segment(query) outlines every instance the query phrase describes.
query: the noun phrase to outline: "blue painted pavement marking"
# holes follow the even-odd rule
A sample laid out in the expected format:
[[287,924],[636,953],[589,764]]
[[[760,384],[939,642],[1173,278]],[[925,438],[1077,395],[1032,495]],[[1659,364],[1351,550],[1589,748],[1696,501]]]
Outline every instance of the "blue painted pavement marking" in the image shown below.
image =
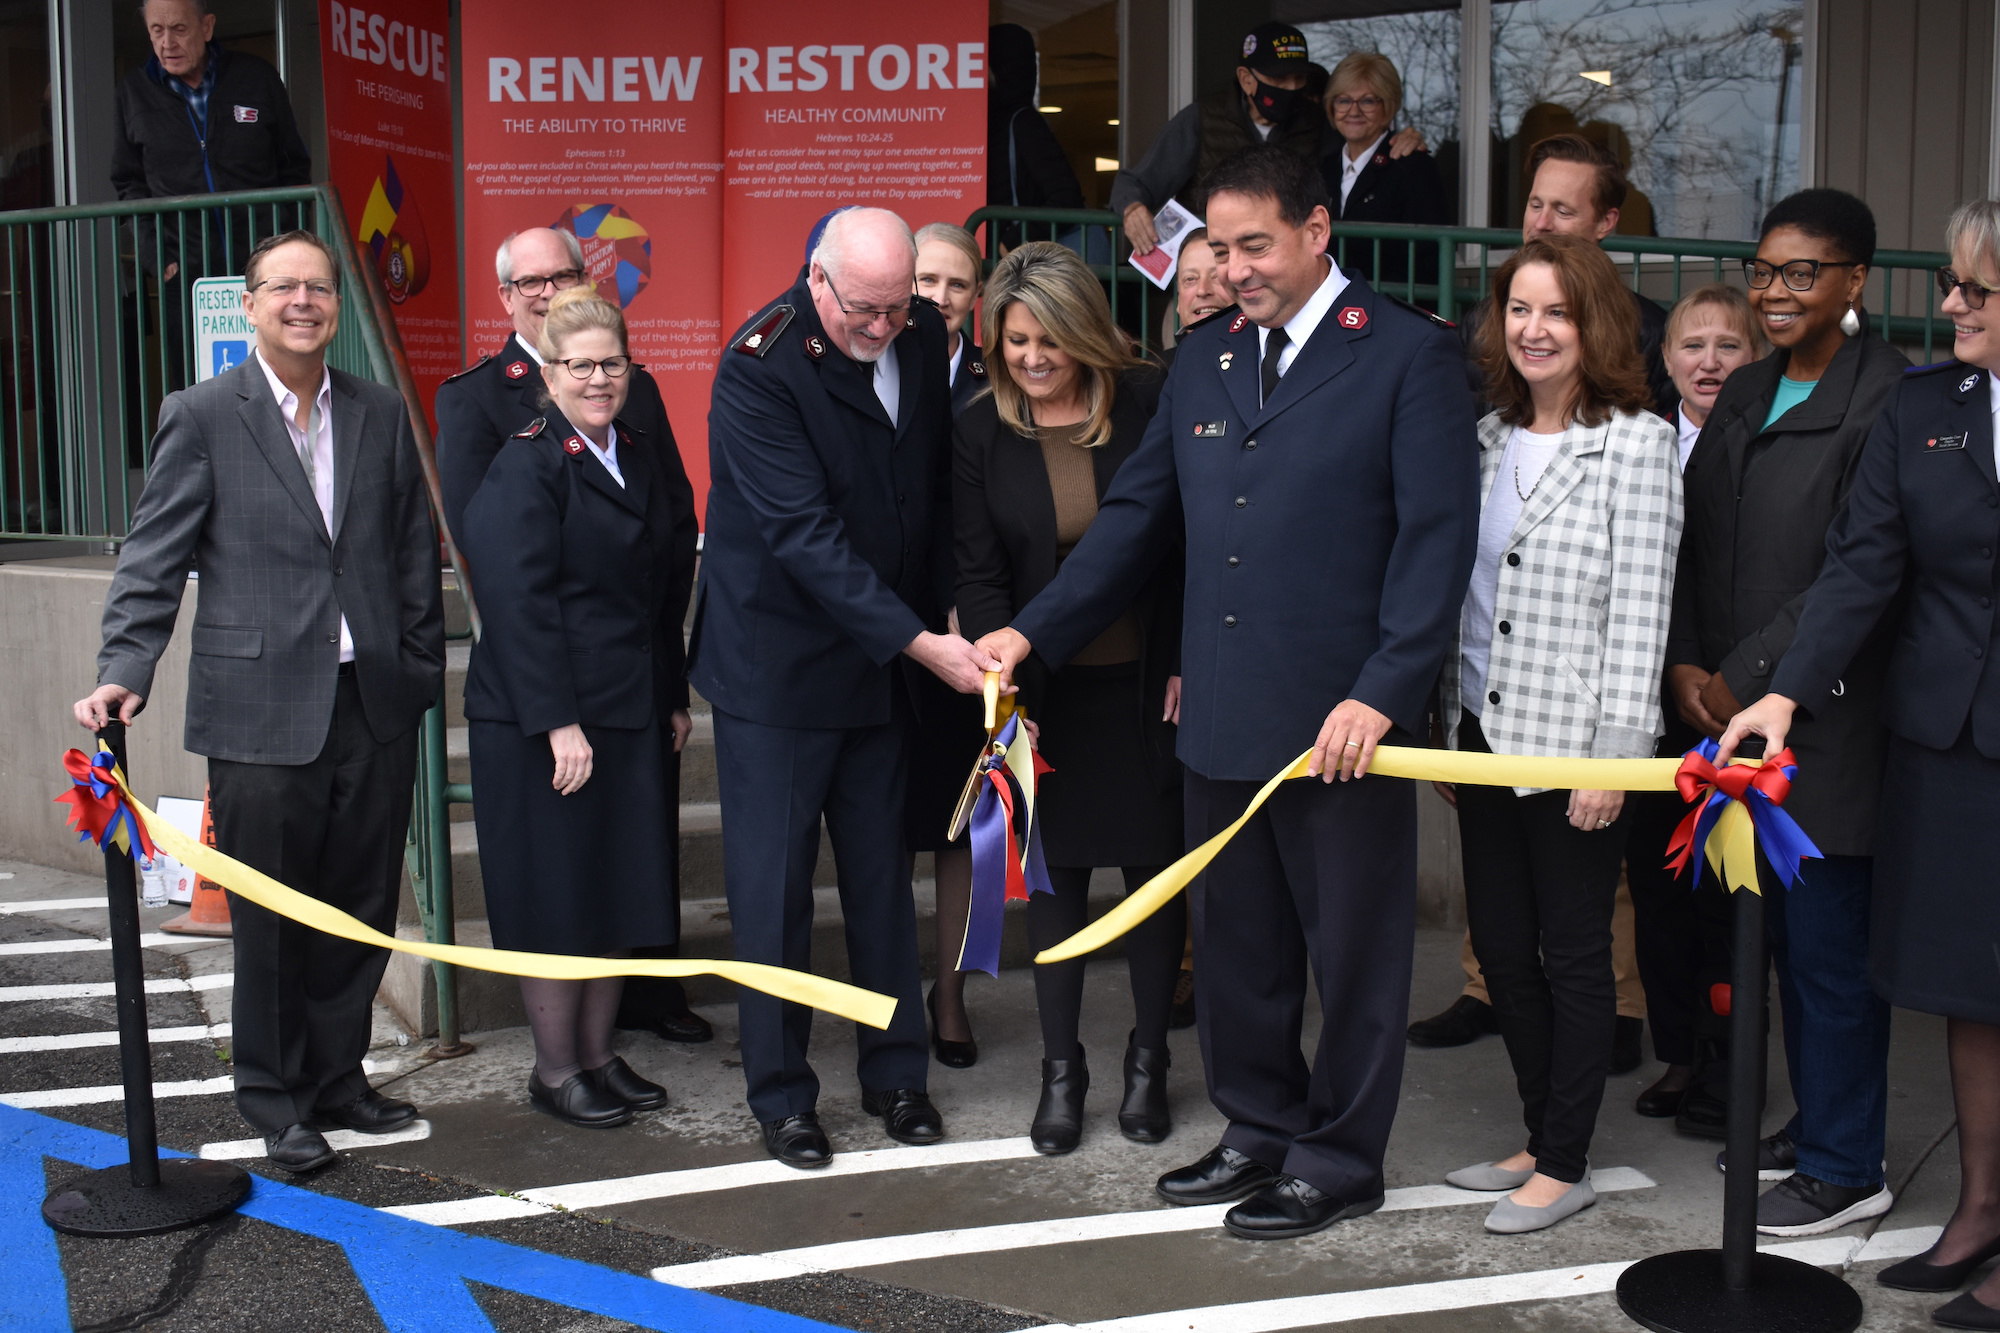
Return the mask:
[[[647,1328],[675,1333],[836,1333],[834,1326],[515,1245],[435,1227],[253,1175],[253,1191],[240,1211],[248,1217],[340,1245],[389,1333],[494,1333],[465,1281],[473,1281]],[[30,1333],[67,1333],[70,1327],[67,1290],[54,1235],[41,1220],[40,1205],[47,1191],[43,1157],[92,1168],[116,1165],[128,1159],[123,1138],[0,1104],[0,1270],[7,1274],[8,1298],[0,1312],[0,1329]]]

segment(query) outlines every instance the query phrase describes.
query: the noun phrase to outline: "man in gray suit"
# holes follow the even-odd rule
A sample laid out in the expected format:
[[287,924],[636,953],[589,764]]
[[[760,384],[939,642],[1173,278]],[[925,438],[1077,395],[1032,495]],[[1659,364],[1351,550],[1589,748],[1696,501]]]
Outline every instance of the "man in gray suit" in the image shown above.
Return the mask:
[[[438,548],[408,414],[397,392],[329,368],[324,357],[338,326],[341,295],[333,253],[316,235],[294,231],[262,241],[246,262],[244,306],[257,335],[257,351],[246,363],[164,400],[149,474],[105,604],[97,690],[73,707],[78,722],[94,730],[113,714],[130,723],[152,691],[155,667],[170,638],[190,569],[200,576],[187,695],[185,747],[207,757],[216,846],[227,854],[386,933],[394,929],[402,849],[412,799],[418,722],[440,692],[444,652]],[[289,1171],[309,1171],[334,1159],[320,1125],[383,1133],[415,1119],[415,1107],[374,1093],[361,1068],[387,952],[318,933],[232,895],[235,965],[232,1041],[239,1111],[263,1134],[270,1160]]]

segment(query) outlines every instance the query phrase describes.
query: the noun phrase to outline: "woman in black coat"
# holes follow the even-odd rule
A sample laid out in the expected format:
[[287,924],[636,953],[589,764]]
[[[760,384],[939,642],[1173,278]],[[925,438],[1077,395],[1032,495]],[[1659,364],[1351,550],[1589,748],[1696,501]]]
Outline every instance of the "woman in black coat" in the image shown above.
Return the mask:
[[[1812,188],[1779,201],[1765,218],[1755,258],[1744,263],[1751,304],[1776,350],[1729,375],[1685,467],[1686,525],[1676,583],[1666,685],[1684,721],[1714,738],[1743,706],[1761,698],[1792,649],[1806,597],[1826,558],[1828,530],[1846,509],[1868,434],[1909,363],[1867,327],[1859,303],[1875,247],[1875,219],[1861,200],[1837,190]],[[1826,856],[1806,862],[1797,891],[1785,892],[1775,876],[1766,882],[1767,926],[1779,980],[1787,1063],[1797,1112],[1764,1146],[1765,1169],[1797,1168],[1758,1203],[1759,1230],[1781,1236],[1813,1234],[1886,1211],[1892,1200],[1883,1183],[1889,1013],[1869,987],[1866,968],[1876,815],[1887,739],[1878,715],[1888,643],[1879,636],[1844,668],[1844,688],[1791,733],[1799,769],[1784,807]]]
[[[1825,566],[1809,591],[1789,648],[1764,697],[1733,718],[1721,742],[1724,758],[1753,734],[1772,752],[1844,706],[1862,661],[1886,636],[1889,657],[1878,697],[1891,740],[1879,816],[1869,979],[1890,1004],[1945,1016],[1960,1156],[1960,1201],[1936,1246],[1877,1275],[1885,1285],[1917,1291],[1951,1292],[2000,1249],[2000,971],[1993,952],[2000,926],[1994,867],[2000,860],[2000,660],[1995,551],[2000,549],[2000,473],[1996,473],[1995,414],[2000,406],[2000,202],[1980,201],[1959,208],[1946,231],[1953,264],[1939,273],[1943,312],[1955,326],[1955,360],[1909,373],[1891,395],[1863,449],[1846,511],[1829,534]],[[1935,1311],[1933,1322],[1952,1328],[2000,1329],[2000,1275]]]
[[[1401,108],[1402,82],[1393,62],[1376,52],[1355,52],[1342,60],[1329,77],[1323,103],[1335,131],[1322,168],[1336,221],[1445,225],[1451,220],[1444,180],[1431,153],[1421,150],[1393,157],[1390,128]],[[1383,240],[1378,268],[1375,242],[1347,239],[1341,257],[1342,268],[1360,273],[1378,285],[1407,282],[1411,275],[1409,242]],[[1430,284],[1437,282],[1438,256],[1436,244],[1420,242],[1416,248],[1416,282]]]
[[[1136,449],[1157,404],[1161,376],[1133,358],[1095,277],[1074,253],[1054,243],[1035,241],[1002,259],[987,283],[984,316],[986,363],[993,390],[961,414],[955,432],[954,522],[957,540],[959,625],[970,639],[1003,627],[1049,582],[1090,523],[1118,468]],[[1174,755],[1181,603],[1180,564],[1164,559],[1126,615],[1058,671],[1031,657],[1017,678],[1027,715],[1039,725],[1041,755],[1051,764],[1035,805],[1053,894],[1032,894],[1027,905],[1030,938],[1037,950],[1055,945],[1085,925],[1092,868],[1121,866],[1128,893],[1182,854],[1180,767]],[[1166,1031],[1185,938],[1185,904],[1178,896],[1125,937],[1137,1022],[1125,1053],[1120,1132],[1138,1142],[1160,1142],[1169,1132]],[[1084,964],[1079,960],[1036,967],[1035,982],[1044,1043],[1043,1088],[1030,1135],[1038,1152],[1068,1153],[1079,1141],[1089,1074],[1078,1036]]]
[[[494,946],[535,952],[616,957],[678,943],[670,766],[690,730],[681,622],[692,571],[677,566],[671,474],[682,467],[672,439],[646,439],[622,419],[631,365],[622,313],[590,288],[573,288],[552,301],[539,345],[550,408],[507,441],[466,509],[463,547],[476,574],[484,631],[472,654],[465,693],[482,878]],[[609,1046],[624,980],[520,980],[537,1053],[528,1091],[533,1106],[576,1126],[611,1126],[666,1103],[666,1091],[632,1071]]]

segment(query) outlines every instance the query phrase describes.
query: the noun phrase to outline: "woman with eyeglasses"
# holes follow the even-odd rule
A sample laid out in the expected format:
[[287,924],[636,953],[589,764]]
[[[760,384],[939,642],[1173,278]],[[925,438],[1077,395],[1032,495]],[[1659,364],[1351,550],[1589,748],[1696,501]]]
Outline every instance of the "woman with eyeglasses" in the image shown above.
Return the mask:
[[[1775,351],[1728,376],[1685,467],[1686,516],[1667,665],[1667,691],[1685,722],[1715,738],[1741,708],[1763,697],[1792,650],[1807,592],[1826,559],[1827,533],[1848,505],[1865,441],[1909,363],[1869,329],[1860,303],[1876,241],[1875,220],[1863,201],[1836,189],[1807,189],[1779,201],[1765,218],[1755,257],[1743,263],[1751,304]],[[1779,980],[1787,1065],[1797,1111],[1760,1149],[1758,1171],[1794,1172],[1759,1200],[1758,1230],[1778,1237],[1816,1234],[1887,1211],[1893,1201],[1883,1179],[1889,1014],[1865,975],[1878,803],[1887,738],[1878,716],[1889,643],[1877,634],[1844,667],[1842,689],[1791,732],[1800,767],[1785,808],[1826,855],[1807,861],[1792,892],[1766,870],[1767,930]]]
[[[1880,712],[1891,734],[1876,831],[1873,931],[1866,939],[1869,981],[1890,1004],[1945,1017],[1960,1159],[1959,1204],[1934,1247],[1877,1274],[1884,1285],[1915,1291],[1951,1292],[2000,1249],[2000,971],[1993,951],[2000,924],[1995,866],[2000,859],[2000,624],[1993,609],[2000,596],[2000,478],[1995,459],[2000,407],[2000,201],[1977,201],[1958,208],[1946,229],[1951,265],[1937,276],[1954,334],[1954,359],[1906,374],[1881,410],[1862,450],[1846,509],[1829,533],[1824,566],[1807,594],[1790,647],[1763,696],[1734,716],[1721,739],[1725,757],[1754,735],[1773,753],[1844,707],[1871,651],[1887,647]],[[2000,1274],[1934,1311],[1933,1322],[1951,1328],[2000,1330]]]
[[[657,447],[623,417],[633,368],[622,313],[590,287],[560,291],[550,303],[539,340],[546,409],[509,438],[467,507],[463,546],[477,575],[484,630],[472,653],[465,693],[481,872],[494,947],[543,953],[624,958],[633,945],[672,945],[678,938],[671,821],[656,816],[671,807],[667,763],[686,729],[687,689],[679,615],[674,614],[674,514]],[[624,979],[520,981],[536,1052],[528,1092],[533,1107],[574,1126],[607,1128],[666,1104],[666,1090],[635,1073],[610,1047]]]
[[[1377,52],[1356,52],[1345,57],[1328,77],[1323,104],[1336,133],[1321,166],[1330,197],[1338,203],[1334,215],[1337,221],[1440,225],[1451,221],[1443,178],[1431,153],[1421,149],[1396,157],[1390,130],[1401,108],[1403,85],[1393,61]],[[1375,242],[1348,240],[1339,257],[1343,268],[1361,273],[1379,285],[1409,280],[1411,248],[1407,242],[1381,242],[1378,267]],[[1416,281],[1435,284],[1439,257],[1435,244],[1416,245]]]

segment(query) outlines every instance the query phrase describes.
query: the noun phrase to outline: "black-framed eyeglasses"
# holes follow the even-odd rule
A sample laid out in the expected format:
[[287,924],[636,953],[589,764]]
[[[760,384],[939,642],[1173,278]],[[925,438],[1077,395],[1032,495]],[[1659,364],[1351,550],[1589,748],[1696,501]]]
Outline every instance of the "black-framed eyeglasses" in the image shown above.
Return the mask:
[[601,367],[607,377],[615,379],[624,376],[634,363],[630,356],[620,355],[597,360],[586,358],[572,358],[559,360],[556,364],[563,365],[574,379],[587,380]]
[[525,297],[536,298],[552,288],[558,291],[574,287],[584,281],[586,275],[582,270],[566,269],[550,275],[531,275],[511,280],[507,284]]
[[1785,286],[1794,291],[1806,291],[1814,287],[1821,268],[1862,266],[1859,261],[1821,261],[1805,259],[1794,260],[1775,266],[1758,259],[1745,259],[1742,263],[1745,279],[1750,288],[1761,289],[1769,288],[1775,276],[1782,273]]
[[871,326],[877,319],[888,319],[892,324],[900,318],[906,323],[912,318],[915,306],[914,299],[908,304],[887,308],[848,307],[837,291],[828,276],[826,280],[829,291],[834,295],[837,305],[844,315],[854,318],[864,318]]
[[1950,267],[1940,267],[1933,272],[1942,299],[1948,298],[1955,287],[1960,291],[1967,306],[1973,310],[1982,309],[1989,294],[1999,289],[1989,287],[1975,279],[1959,277]]

